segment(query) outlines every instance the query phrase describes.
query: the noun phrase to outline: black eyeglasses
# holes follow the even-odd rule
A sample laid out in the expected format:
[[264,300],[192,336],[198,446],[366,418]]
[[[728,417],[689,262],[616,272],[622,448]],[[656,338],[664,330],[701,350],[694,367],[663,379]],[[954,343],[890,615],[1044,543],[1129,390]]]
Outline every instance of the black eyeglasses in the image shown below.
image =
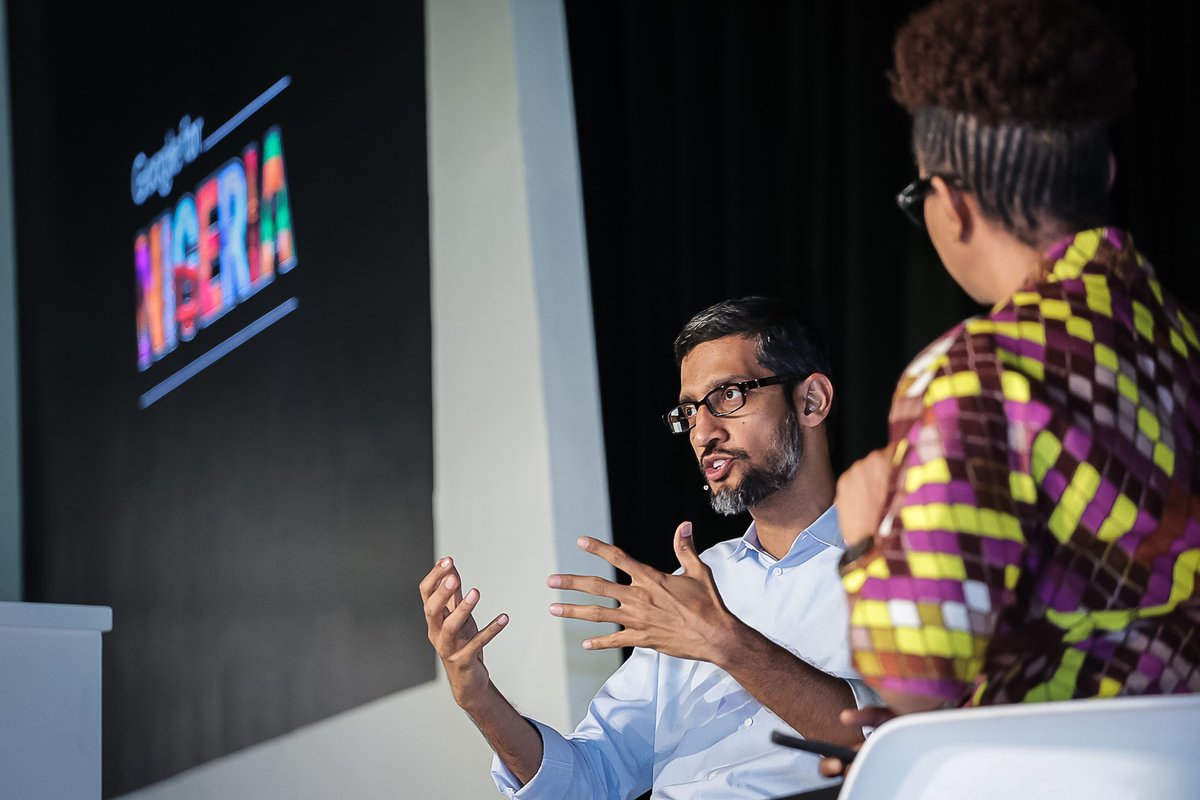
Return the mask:
[[933,190],[932,183],[933,177],[939,177],[948,184],[959,189],[967,189],[966,183],[954,175],[935,173],[917,179],[909,184],[896,195],[897,206],[903,211],[916,227],[922,230],[926,229],[922,204],[925,199]]
[[715,416],[722,417],[733,413],[745,406],[747,394],[754,389],[789,382],[802,380],[809,376],[789,375],[791,376],[774,376],[741,382],[721,385],[708,392],[701,401],[683,403],[667,412],[662,418],[673,434],[685,433],[695,426],[695,418],[702,404]]

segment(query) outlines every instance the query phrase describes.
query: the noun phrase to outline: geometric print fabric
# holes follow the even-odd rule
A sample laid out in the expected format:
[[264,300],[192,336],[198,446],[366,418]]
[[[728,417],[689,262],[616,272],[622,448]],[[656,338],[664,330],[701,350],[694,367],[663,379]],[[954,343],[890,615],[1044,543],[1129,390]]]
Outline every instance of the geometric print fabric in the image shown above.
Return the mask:
[[942,699],[949,704],[981,704],[1200,691],[1200,591],[1200,492],[1196,444],[1200,423],[1200,346],[1197,318],[1168,295],[1124,231],[1109,227],[1081,232],[1050,247],[1039,272],[1009,300],[951,330],[924,350],[901,375],[889,419],[893,466],[885,515],[868,551],[842,571],[851,606],[851,644],[860,674],[881,689]]

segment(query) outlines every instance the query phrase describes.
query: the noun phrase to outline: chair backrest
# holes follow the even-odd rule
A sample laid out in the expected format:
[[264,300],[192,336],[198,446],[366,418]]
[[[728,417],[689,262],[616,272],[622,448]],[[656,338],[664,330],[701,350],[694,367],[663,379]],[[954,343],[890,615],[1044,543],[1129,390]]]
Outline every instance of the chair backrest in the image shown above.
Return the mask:
[[914,714],[896,719],[878,729],[865,744],[839,796],[840,800],[979,798],[1019,798],[1023,800],[1088,800],[1146,798],[1156,800],[1193,800],[1200,797],[1200,694],[1030,704]]

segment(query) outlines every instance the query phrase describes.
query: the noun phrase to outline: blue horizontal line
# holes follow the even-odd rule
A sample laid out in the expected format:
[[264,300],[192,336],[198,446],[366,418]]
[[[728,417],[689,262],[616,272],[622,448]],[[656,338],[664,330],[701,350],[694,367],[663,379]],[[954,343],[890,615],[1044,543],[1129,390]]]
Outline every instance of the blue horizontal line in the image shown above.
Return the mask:
[[267,313],[196,359],[140,396],[139,401],[140,408],[144,409],[183,384],[194,376],[290,313],[298,308],[298,299],[293,297]]
[[204,150],[208,150],[246,120],[250,116],[262,107],[291,84],[291,76],[285,76],[248,105],[241,111],[205,139],[203,143]]

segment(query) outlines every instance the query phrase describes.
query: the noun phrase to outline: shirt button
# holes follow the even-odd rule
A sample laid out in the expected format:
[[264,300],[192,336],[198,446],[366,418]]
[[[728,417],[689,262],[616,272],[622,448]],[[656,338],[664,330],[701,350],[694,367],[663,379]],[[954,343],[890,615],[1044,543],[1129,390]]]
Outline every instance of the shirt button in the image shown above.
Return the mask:
[[753,724],[753,718],[746,718],[743,724],[745,728],[750,728]]
[[780,567],[776,567],[775,569],[774,567],[774,573],[776,576],[780,576],[784,573],[784,569]]

